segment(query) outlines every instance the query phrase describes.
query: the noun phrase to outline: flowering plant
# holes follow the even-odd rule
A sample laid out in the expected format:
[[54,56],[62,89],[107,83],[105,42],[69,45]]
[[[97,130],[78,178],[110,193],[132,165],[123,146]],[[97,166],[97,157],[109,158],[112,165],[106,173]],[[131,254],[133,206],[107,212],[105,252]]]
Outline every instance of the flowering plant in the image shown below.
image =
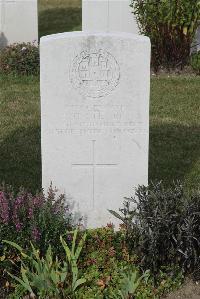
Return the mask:
[[29,75],[38,75],[39,73],[39,49],[37,44],[35,43],[21,43],[17,44],[18,43],[7,46],[0,51],[0,73],[5,74]]
[[60,235],[73,228],[73,223],[72,214],[69,208],[69,206],[64,195],[57,196],[55,191],[51,186],[46,197],[42,192],[35,195],[31,194],[22,189],[15,195],[11,188],[3,186],[4,187],[0,187],[0,242],[5,239],[15,242],[26,248],[30,242],[38,246],[41,252],[45,252],[50,244],[53,248],[58,244]]

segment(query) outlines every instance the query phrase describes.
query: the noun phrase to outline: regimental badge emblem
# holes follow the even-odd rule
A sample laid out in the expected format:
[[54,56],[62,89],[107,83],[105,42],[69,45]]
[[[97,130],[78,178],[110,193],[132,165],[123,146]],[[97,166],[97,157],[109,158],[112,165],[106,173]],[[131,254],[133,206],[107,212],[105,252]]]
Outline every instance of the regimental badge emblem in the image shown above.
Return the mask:
[[119,82],[120,78],[120,69],[118,64],[114,56],[107,52],[100,49],[101,50],[92,50],[84,51],[77,55],[73,61],[70,70],[70,79],[73,86],[80,94],[88,97],[95,98],[103,97],[109,94],[113,90],[115,89]]

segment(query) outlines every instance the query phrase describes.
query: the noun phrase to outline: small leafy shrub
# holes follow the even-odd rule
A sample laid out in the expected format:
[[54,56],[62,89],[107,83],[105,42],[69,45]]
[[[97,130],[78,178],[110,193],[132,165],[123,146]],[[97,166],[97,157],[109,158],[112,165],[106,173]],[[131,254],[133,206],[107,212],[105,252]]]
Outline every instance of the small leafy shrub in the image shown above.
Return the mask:
[[42,254],[33,244],[26,250],[14,243],[9,241],[3,241],[9,250],[10,244],[14,250],[18,252],[17,258],[11,260],[9,254],[4,257],[7,263],[4,271],[8,275],[6,283],[2,286],[5,291],[4,285],[10,285],[9,290],[13,292],[9,297],[10,299],[19,298],[58,298],[81,299],[92,298],[102,299],[106,298],[113,299],[128,299],[133,298],[140,299],[157,298],[180,285],[182,276],[179,270],[176,274],[171,268],[159,270],[156,286],[154,280],[150,272],[141,270],[141,260],[134,254],[129,254],[126,247],[124,230],[115,232],[112,225],[100,229],[84,231],[78,230],[61,237],[56,249],[52,250],[50,245],[46,252]]
[[147,187],[141,186],[137,189],[135,198],[125,198],[124,207],[120,210],[121,214],[111,211],[110,212],[118,218],[122,220],[126,234],[126,239],[130,252],[134,252],[140,257],[143,266],[147,269],[151,269],[155,276],[159,272],[162,266],[171,266],[180,264],[184,272],[191,272],[199,268],[200,258],[200,191],[190,194],[186,192],[180,183],[175,184],[173,187],[165,189],[161,182],[156,184],[152,184]]
[[171,266],[173,267],[162,267],[159,272],[159,273],[156,278],[156,285],[157,285],[156,289],[155,294],[157,294],[159,299],[162,295],[168,294],[166,293],[172,292],[178,289],[183,283],[185,278],[183,273],[179,267],[177,266],[178,267]]
[[190,61],[190,64],[192,68],[197,75],[200,75],[200,51],[197,53],[192,54]]
[[167,291],[176,288],[180,283],[182,277],[179,272],[173,272],[171,269],[167,271],[159,271],[158,278],[158,283],[156,287],[153,277],[149,271],[143,271],[141,268],[141,261],[133,251],[129,253],[127,248],[125,231],[122,229],[119,231],[115,231],[112,225],[108,224],[107,227],[87,231],[87,237],[84,249],[81,254],[79,262],[79,267],[81,275],[86,279],[86,283],[77,291],[77,299],[93,298],[102,299],[106,298],[113,299],[131,298],[142,299],[159,298]]
[[76,229],[73,234],[72,241],[72,248],[70,249],[63,237],[60,237],[61,242],[66,254],[66,261],[61,261],[54,257],[50,244],[44,258],[40,256],[40,252],[36,249],[31,242],[31,254],[29,255],[25,253],[24,249],[15,243],[8,241],[3,242],[10,245],[19,251],[20,255],[21,268],[20,273],[21,277],[8,273],[17,283],[14,294],[13,295],[15,299],[17,295],[28,295],[32,298],[39,298],[44,299],[49,298],[75,298],[76,291],[81,285],[85,283],[85,278],[79,278],[79,273],[77,263],[86,238],[86,232],[82,237],[76,247],[77,236],[78,230]]
[[[120,231],[115,232],[112,225],[110,224],[106,227],[87,231],[87,239],[85,244],[85,248],[80,257],[80,270],[87,282],[78,290],[77,298],[81,299],[90,298],[94,298],[101,299],[108,298],[112,299],[117,298],[132,298],[131,294],[127,295],[127,293],[131,293],[134,290],[132,288],[136,287],[135,294],[137,294],[136,298],[152,298],[154,293],[153,294],[154,287],[152,281],[149,281],[148,287],[145,282],[144,277],[140,278],[143,274],[140,270],[139,266],[139,261],[135,254],[129,255],[125,244],[124,233]],[[127,280],[130,283],[128,287],[126,284]],[[147,296],[140,297],[143,293]],[[124,297],[121,297],[123,293]],[[132,281],[134,285],[131,284]]]
[[83,272],[87,282],[78,292],[79,298],[103,298],[112,298],[111,295],[117,291],[122,277],[121,269],[125,267],[130,263],[134,263],[136,256],[130,257],[124,244],[124,237],[123,233],[119,232],[115,233],[112,225],[108,225],[107,227],[97,229],[93,230],[93,229],[87,231],[87,239],[85,245],[85,249],[82,253],[80,259],[81,264],[80,269]]
[[0,73],[6,74],[27,75],[38,75],[39,73],[39,51],[38,46],[35,45],[30,43],[23,43],[21,44],[14,44],[6,47],[0,50]]
[[198,22],[200,18],[200,0],[195,0],[191,1],[185,0],[150,0],[146,1],[140,0],[132,0],[132,5],[141,33],[147,36],[151,39],[152,47],[152,64],[156,70],[161,66],[169,68],[183,67],[188,63],[190,54],[190,49],[198,26]]

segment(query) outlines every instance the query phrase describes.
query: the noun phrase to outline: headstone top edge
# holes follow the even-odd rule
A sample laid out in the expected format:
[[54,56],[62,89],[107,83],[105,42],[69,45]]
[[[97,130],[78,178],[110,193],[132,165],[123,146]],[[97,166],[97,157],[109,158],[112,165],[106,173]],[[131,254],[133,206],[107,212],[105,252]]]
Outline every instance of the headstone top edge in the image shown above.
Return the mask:
[[44,36],[40,38],[40,43],[50,42],[50,41],[67,38],[72,37],[85,37],[89,36],[98,37],[109,37],[128,38],[137,41],[146,43],[150,44],[150,39],[146,36],[139,35],[125,32],[103,32],[85,31],[75,31],[71,32],[68,32],[60,33]]
[[20,3],[18,2],[22,3],[21,2],[29,3],[30,1],[30,3],[35,2],[37,2],[37,0],[0,0],[0,3]]

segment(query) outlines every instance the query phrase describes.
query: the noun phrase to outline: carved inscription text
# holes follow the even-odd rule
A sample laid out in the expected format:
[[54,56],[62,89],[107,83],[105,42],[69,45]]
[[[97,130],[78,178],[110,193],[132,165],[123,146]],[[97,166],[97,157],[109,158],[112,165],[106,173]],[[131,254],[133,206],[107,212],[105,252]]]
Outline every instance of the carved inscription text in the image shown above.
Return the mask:
[[144,128],[143,123],[139,121],[134,121],[132,114],[133,107],[124,105],[86,105],[66,105],[65,110],[65,121],[62,127],[56,129],[57,133],[61,134],[74,135],[91,135],[108,134],[127,133],[131,134],[138,133],[144,133]]

